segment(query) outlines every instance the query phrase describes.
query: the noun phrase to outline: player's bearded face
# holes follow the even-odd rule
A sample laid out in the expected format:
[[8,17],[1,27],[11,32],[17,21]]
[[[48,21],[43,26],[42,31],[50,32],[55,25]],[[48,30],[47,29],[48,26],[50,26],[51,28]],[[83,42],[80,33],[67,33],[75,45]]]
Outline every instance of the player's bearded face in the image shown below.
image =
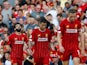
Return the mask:
[[69,19],[71,22],[75,21],[76,17],[76,13],[70,13],[69,15]]
[[46,23],[41,23],[40,25],[40,29],[43,30],[47,29],[46,28]]

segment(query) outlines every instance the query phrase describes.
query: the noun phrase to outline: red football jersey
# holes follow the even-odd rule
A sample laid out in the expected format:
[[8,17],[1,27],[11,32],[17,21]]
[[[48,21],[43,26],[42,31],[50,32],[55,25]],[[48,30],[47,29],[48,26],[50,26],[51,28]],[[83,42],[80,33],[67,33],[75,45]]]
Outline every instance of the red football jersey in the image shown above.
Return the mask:
[[24,34],[16,35],[18,34],[14,33],[9,36],[9,40],[8,44],[12,45],[11,46],[11,57],[14,58],[23,58],[23,45],[28,42],[28,37]]
[[41,56],[42,58],[49,54],[49,44],[51,40],[51,35],[50,30],[46,29],[45,31],[40,31],[39,29],[35,29],[34,31],[33,29],[32,36],[32,41],[36,42],[35,43],[34,50],[35,48],[34,57],[40,58]]
[[[69,22],[68,18],[67,20],[66,18],[65,20],[61,22],[60,27],[60,31],[62,34],[62,44],[66,46],[67,46],[72,43],[74,44],[72,45],[76,44],[74,45],[78,45],[79,42],[78,41],[79,32],[81,27],[81,25],[80,21],[76,20],[73,22]],[[70,46],[69,45],[69,47],[70,47]]]

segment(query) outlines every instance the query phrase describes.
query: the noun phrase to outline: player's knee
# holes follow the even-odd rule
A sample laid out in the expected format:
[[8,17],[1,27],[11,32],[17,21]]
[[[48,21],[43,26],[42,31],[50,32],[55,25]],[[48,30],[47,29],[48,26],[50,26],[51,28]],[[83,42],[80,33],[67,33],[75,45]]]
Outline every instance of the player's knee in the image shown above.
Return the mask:
[[76,57],[74,58],[73,59],[74,65],[79,65],[80,61],[81,60],[77,57]]

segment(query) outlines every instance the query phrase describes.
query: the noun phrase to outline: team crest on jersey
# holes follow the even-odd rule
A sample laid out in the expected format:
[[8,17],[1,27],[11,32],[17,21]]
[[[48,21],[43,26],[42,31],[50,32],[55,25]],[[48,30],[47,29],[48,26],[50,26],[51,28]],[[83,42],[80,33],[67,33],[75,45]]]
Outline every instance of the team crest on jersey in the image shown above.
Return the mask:
[[38,34],[38,38],[39,37],[42,35]]
[[79,25],[75,24],[75,28],[79,27],[77,26]]
[[19,39],[15,38],[15,41]]
[[46,37],[48,37],[48,34],[46,34]]
[[66,28],[69,28],[69,25],[66,25]]
[[53,52],[50,52],[51,55]]
[[24,40],[24,37],[22,37],[22,40]]

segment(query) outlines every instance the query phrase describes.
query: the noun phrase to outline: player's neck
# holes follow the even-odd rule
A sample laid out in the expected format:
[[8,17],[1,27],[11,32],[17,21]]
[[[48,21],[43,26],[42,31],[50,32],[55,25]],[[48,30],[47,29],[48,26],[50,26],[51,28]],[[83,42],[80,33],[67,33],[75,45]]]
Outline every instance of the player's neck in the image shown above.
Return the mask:
[[40,27],[39,29],[41,32],[45,32],[46,29],[43,29],[43,31]]
[[70,21],[70,19],[68,17],[67,20],[71,23],[75,22],[74,21]]
[[14,32],[18,35],[20,35],[22,33],[20,32]]

